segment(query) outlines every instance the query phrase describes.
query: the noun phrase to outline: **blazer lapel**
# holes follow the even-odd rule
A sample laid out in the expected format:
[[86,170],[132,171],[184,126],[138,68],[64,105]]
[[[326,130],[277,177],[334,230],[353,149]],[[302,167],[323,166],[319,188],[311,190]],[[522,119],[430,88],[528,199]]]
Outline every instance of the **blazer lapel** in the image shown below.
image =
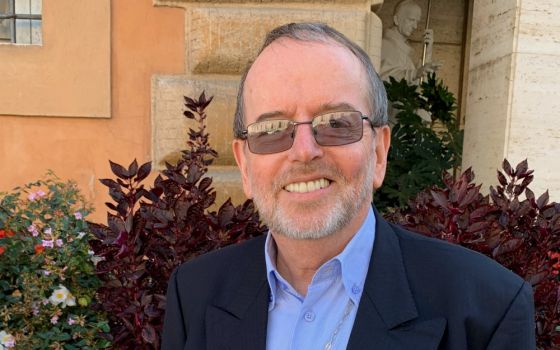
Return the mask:
[[419,350],[437,349],[446,326],[446,320],[442,318],[427,320],[420,319],[407,278],[402,255],[398,239],[390,225],[376,212],[376,238],[368,272],[353,329],[349,341],[347,349],[405,350],[412,349]]
[[239,271],[243,271],[242,277],[236,280],[228,281],[226,290],[212,304],[207,307],[206,314],[206,327],[207,349],[226,349],[261,350],[266,348],[266,335],[268,312],[269,289],[266,277],[266,271],[264,257],[264,244],[256,245],[261,248],[260,251],[247,251],[246,262]]

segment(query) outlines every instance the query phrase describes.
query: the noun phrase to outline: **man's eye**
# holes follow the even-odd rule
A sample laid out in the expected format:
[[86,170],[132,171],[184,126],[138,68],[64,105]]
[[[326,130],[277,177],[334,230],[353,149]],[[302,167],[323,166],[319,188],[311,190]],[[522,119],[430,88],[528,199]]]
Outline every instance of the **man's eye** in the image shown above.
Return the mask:
[[329,122],[329,126],[332,128],[344,128],[349,126],[347,122],[343,120],[339,119],[331,119]]

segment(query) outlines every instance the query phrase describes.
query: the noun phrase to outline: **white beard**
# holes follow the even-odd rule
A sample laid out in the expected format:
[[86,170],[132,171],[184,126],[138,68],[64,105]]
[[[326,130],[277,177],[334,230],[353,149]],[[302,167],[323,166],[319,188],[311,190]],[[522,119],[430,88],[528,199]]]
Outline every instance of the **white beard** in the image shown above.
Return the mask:
[[[318,239],[329,236],[343,229],[365,205],[369,206],[373,191],[374,167],[372,158],[352,179],[346,179],[337,168],[307,164],[298,169],[292,170],[287,174],[280,175],[272,187],[274,190],[266,192],[256,186],[252,185],[253,191],[253,199],[263,221],[273,233],[300,240],[313,239]],[[278,198],[271,196],[283,190],[279,184],[286,183],[282,180],[297,174],[299,175],[313,172],[318,169],[322,169],[318,173],[328,175],[332,179],[343,189],[333,203],[328,203],[324,201],[301,205],[295,208],[296,215],[290,213],[287,206],[280,205]],[[310,213],[304,217],[296,213]],[[250,183],[254,184],[252,178]]]

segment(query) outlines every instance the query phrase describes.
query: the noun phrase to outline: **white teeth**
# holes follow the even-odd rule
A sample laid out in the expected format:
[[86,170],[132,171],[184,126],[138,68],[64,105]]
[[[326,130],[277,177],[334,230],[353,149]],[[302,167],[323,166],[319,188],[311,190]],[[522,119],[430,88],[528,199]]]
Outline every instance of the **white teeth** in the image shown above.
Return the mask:
[[329,181],[324,178],[320,179],[306,182],[292,183],[286,186],[285,189],[290,192],[303,193],[309,192],[324,188],[329,185]]

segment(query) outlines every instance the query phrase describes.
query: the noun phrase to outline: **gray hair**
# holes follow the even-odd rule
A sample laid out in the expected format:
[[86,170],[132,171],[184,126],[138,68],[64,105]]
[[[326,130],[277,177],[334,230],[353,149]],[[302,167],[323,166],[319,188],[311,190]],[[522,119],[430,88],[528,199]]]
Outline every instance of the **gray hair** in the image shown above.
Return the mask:
[[419,4],[414,0],[400,0],[396,5],[394,9],[393,15],[395,16],[401,11],[403,7],[407,5],[411,5],[415,6],[419,9],[421,10],[421,8]]
[[[367,73],[367,80],[368,96],[371,108],[371,115],[369,116],[374,126],[379,126],[386,125],[388,121],[387,112],[387,98],[385,89],[383,83],[376,72],[367,53],[341,33],[325,24],[319,23],[290,23],[276,28],[268,33],[258,54],[259,54],[268,46],[275,41],[281,38],[287,38],[299,41],[328,43],[334,41],[340,44],[352,52],[357,57]],[[243,99],[244,87],[247,75],[254,62],[250,62],[241,79],[237,97],[237,104],[234,119],[233,129],[235,138],[243,138],[244,122],[244,104]]]

